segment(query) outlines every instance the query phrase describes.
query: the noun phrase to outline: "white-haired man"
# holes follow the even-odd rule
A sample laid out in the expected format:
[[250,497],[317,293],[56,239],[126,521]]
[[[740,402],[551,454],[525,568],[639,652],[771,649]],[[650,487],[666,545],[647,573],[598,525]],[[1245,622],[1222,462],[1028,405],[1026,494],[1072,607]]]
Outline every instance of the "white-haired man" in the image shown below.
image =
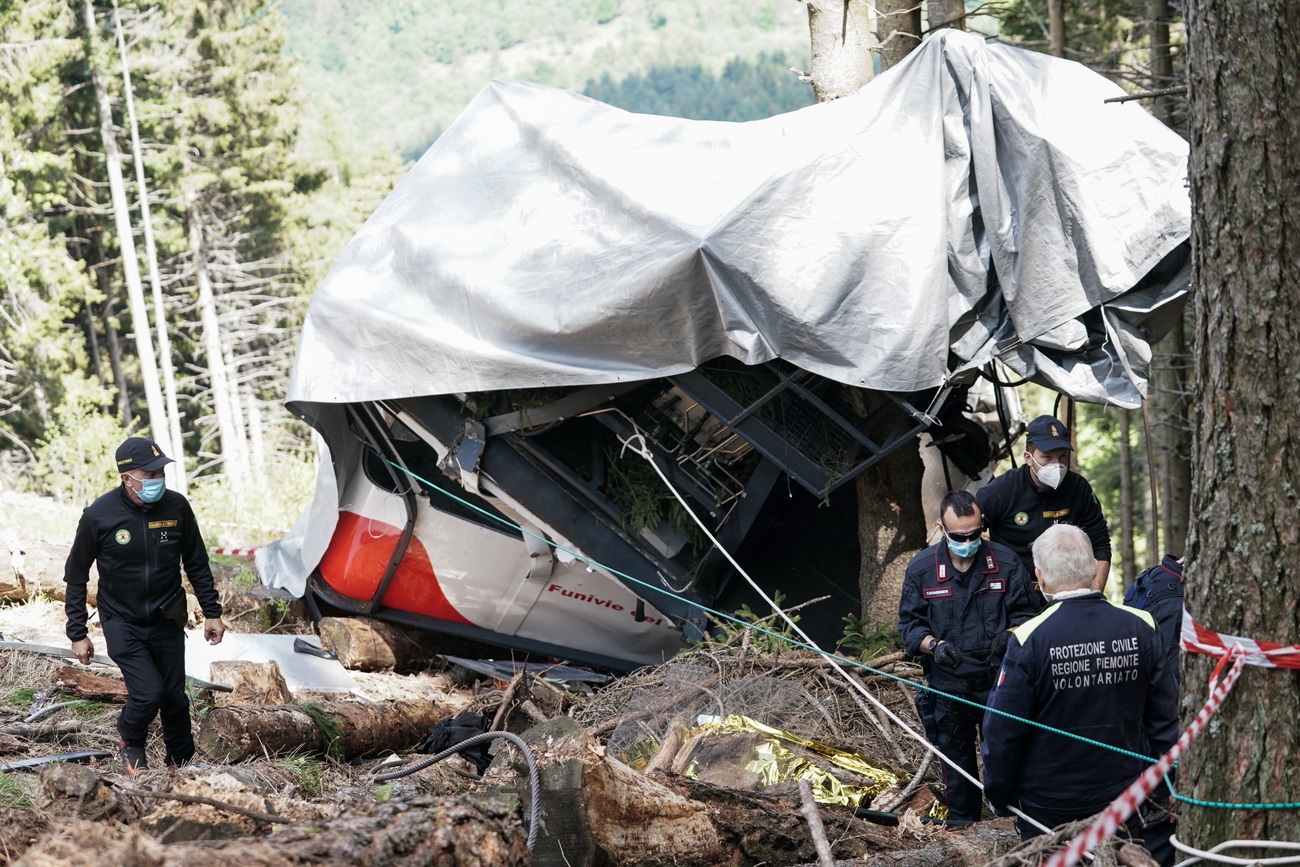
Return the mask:
[[[1146,768],[1144,762],[1129,755],[1019,721],[1025,719],[1143,756],[1158,757],[1175,743],[1178,733],[1175,697],[1177,688],[1153,619],[1147,612],[1115,604],[1091,588],[1095,574],[1092,542],[1081,528],[1065,524],[1048,527],[1033,545],[1035,572],[1050,605],[1038,615],[1015,629],[989,702],[983,725],[984,791],[994,810],[1004,815],[1011,804],[1049,827],[1091,816],[1104,808]],[[1129,830],[1163,864],[1172,864],[1174,852],[1167,839],[1174,828],[1162,809],[1150,801],[1128,822]],[[1016,825],[1023,841],[1041,832],[1019,817]]]

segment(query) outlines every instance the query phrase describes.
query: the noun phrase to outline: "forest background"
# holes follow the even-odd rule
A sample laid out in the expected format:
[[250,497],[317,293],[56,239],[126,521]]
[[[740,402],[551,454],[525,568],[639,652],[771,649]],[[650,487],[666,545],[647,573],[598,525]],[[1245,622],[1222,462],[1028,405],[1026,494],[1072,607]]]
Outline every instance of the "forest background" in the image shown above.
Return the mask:
[[[813,104],[813,90],[795,71],[810,69],[809,26],[804,4],[793,0],[493,0],[479,4],[402,0],[175,0],[94,5],[90,0],[0,0],[0,481],[0,491],[31,491],[79,508],[116,483],[110,454],[126,430],[153,435],[183,461],[169,483],[188,492],[214,543],[247,546],[273,539],[300,513],[312,491],[316,451],[309,428],[289,416],[283,404],[297,334],[310,296],[343,246],[410,166],[489,79],[517,78],[570,89],[632,111],[734,122],[756,119]],[[1158,347],[1148,409],[1136,412],[1077,406],[1078,460],[1112,521],[1120,587],[1167,549],[1181,553],[1187,526],[1189,440],[1184,329],[1179,328]],[[967,29],[1035,50],[1055,51],[1086,63],[1132,91],[1172,86],[1182,78],[1180,18],[1161,0],[1003,0],[968,4]],[[1176,96],[1144,104],[1181,133],[1186,112]],[[1054,394],[1024,387],[1028,413],[1057,410]]]

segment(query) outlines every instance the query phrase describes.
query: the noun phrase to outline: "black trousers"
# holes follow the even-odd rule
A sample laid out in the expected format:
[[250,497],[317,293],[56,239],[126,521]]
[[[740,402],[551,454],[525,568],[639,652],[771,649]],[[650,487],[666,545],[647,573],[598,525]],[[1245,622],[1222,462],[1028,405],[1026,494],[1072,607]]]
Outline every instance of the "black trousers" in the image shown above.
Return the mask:
[[[916,698],[917,709],[928,739],[940,752],[975,778],[979,779],[978,754],[978,739],[981,734],[983,713],[981,709],[922,690]],[[982,812],[982,794],[979,788],[953,769],[945,762],[940,762],[949,821],[960,823],[980,821]],[[986,704],[989,690],[989,679],[983,678],[974,682],[961,679],[941,679],[931,675],[928,679],[929,686],[944,692],[982,705]]]
[[184,657],[185,636],[180,626],[165,618],[146,624],[133,624],[116,617],[102,621],[108,654],[122,671],[129,698],[117,720],[119,734],[126,745],[144,747],[149,725],[160,716],[167,764],[183,764],[193,757],[195,750],[185,682]]

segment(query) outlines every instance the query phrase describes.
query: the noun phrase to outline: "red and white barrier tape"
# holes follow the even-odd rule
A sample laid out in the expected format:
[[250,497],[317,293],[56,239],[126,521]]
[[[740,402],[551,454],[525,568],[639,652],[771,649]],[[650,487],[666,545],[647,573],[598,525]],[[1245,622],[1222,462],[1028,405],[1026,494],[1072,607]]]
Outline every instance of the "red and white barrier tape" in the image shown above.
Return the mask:
[[1231,646],[1240,645],[1246,664],[1265,667],[1300,668],[1300,646],[1258,641],[1248,638],[1212,632],[1193,620],[1190,614],[1184,608],[1182,620],[1181,642],[1184,651],[1202,653],[1214,656],[1223,656]]
[[[1247,661],[1242,648],[1235,646],[1220,652],[1223,659],[1211,680],[1211,694],[1193,721],[1182,734],[1174,746],[1153,765],[1149,767],[1103,811],[1096,821],[1045,862],[1041,867],[1071,867],[1120,827],[1165,777],[1175,762],[1197,736],[1222,703],[1235,684]],[[1230,655],[1235,660],[1223,682],[1216,682],[1219,671]]]
[[239,557],[253,557],[258,549],[254,548],[209,547],[207,550],[211,554]]

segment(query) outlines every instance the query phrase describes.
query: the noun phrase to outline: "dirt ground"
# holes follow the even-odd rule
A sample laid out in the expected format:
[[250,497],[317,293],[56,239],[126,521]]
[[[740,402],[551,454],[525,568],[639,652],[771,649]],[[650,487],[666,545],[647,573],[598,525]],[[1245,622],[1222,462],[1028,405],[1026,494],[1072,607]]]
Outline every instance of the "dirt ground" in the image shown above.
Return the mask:
[[[69,669],[115,678],[111,666],[79,667],[66,658],[23,650],[0,650],[0,762],[14,762],[81,750],[108,754],[88,761],[0,771],[0,866],[109,863],[158,864],[406,864],[571,863],[563,850],[554,861],[525,846],[525,803],[499,784],[527,773],[508,747],[495,741],[496,769],[481,780],[472,763],[457,756],[381,785],[370,778],[384,757],[412,766],[415,743],[405,742],[355,758],[308,746],[290,754],[255,755],[233,766],[201,754],[189,767],[165,768],[156,722],[148,743],[149,770],[127,776],[118,759],[120,698],[81,698],[69,693]],[[702,719],[741,715],[861,757],[886,770],[903,772],[900,784],[879,794],[871,809],[912,811],[899,827],[866,833],[887,851],[857,864],[980,864],[1012,847],[1015,838],[1005,818],[959,832],[920,823],[940,774],[921,747],[814,655],[801,651],[773,653],[738,640],[688,650],[666,665],[643,669],[596,689],[520,676],[508,682],[474,674],[438,659],[434,642],[427,667],[407,672],[349,672],[358,687],[352,695],[293,694],[294,707],[308,709],[341,700],[371,705],[402,700],[428,704],[446,718],[466,709],[483,715],[493,728],[532,738],[563,717],[596,743],[599,754],[640,769],[652,750]],[[0,630],[4,639],[65,649],[63,604],[55,597],[77,513],[46,501],[0,491],[0,542],[10,549],[11,562],[0,578],[26,580],[26,596],[0,602]],[[233,632],[308,635],[314,630],[299,606],[258,594],[250,565],[232,561],[213,568]],[[856,673],[863,685],[889,711],[916,728],[911,690],[889,676]],[[191,706],[196,732],[221,713],[222,695],[192,689]],[[705,778],[711,787],[748,784],[737,767],[723,763]],[[903,681],[920,671],[896,657],[875,661]],[[757,863],[765,859],[741,855],[726,863]],[[905,792],[899,791],[916,772],[922,777]],[[324,734],[329,720],[311,711]],[[91,631],[100,652],[103,636]],[[537,746],[544,756],[549,734]],[[772,864],[804,862],[767,858]]]

